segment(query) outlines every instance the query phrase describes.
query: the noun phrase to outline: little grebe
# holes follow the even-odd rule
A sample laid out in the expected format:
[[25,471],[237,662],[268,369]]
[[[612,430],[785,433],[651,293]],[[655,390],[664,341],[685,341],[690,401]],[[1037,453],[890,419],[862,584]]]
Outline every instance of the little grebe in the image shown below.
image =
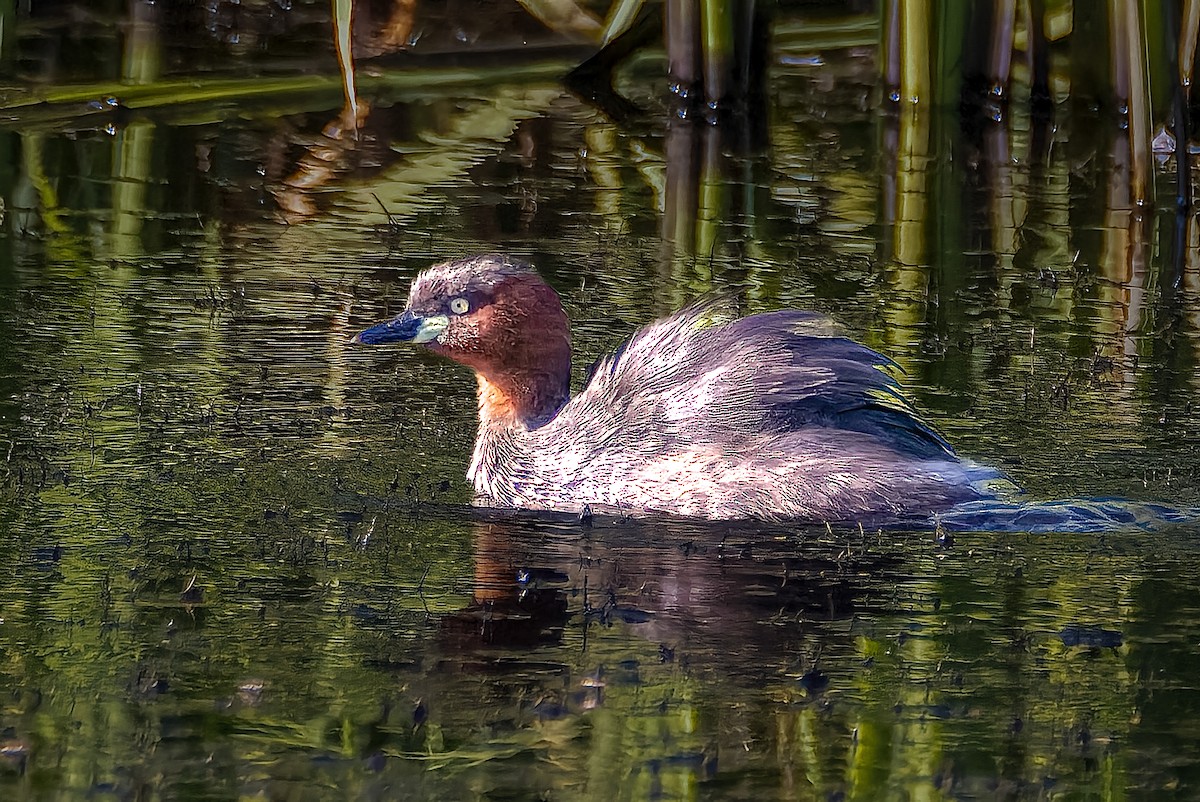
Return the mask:
[[736,318],[712,301],[696,304],[639,330],[613,354],[597,363],[584,389],[572,399],[569,390],[571,351],[568,321],[557,295],[528,264],[494,253],[451,261],[428,268],[413,281],[406,309],[396,318],[358,333],[355,343],[413,342],[475,369],[478,381],[479,425],[469,476],[483,504],[530,509],[678,515],[713,519],[782,518],[815,521],[845,521],[927,514],[981,496],[973,485],[978,467],[960,460],[946,441],[918,418],[887,371],[894,363],[873,350],[833,333],[822,316],[790,309]]

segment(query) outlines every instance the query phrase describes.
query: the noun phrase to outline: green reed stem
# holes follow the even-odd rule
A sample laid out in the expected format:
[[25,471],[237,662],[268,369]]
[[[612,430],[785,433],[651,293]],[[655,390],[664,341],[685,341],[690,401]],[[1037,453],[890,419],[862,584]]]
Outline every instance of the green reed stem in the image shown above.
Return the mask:
[[352,29],[354,0],[333,0],[333,8],[336,49],[346,103],[357,130],[358,108],[352,47]]
[[931,19],[931,0],[900,0],[901,92],[901,101],[907,103],[930,103],[930,46],[929,27]]
[[732,73],[732,64],[734,45],[734,25],[733,0],[700,0],[702,9],[702,43],[706,99],[711,103],[718,103],[729,96]]
[[1135,0],[1120,0],[1124,17],[1123,35],[1126,40],[1124,51],[1128,61],[1128,100],[1129,132],[1131,151],[1131,180],[1132,199],[1138,206],[1153,202],[1153,186],[1150,175],[1151,116],[1149,76],[1147,66],[1148,48],[1144,22],[1139,3]]

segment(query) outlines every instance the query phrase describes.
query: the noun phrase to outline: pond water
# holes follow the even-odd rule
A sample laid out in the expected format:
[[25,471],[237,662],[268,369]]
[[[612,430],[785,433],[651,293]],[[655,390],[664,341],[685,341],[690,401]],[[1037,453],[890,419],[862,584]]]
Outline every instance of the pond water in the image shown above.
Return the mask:
[[[498,249],[534,260],[571,313],[579,371],[642,324],[708,291],[728,292],[751,311],[797,306],[819,310],[903,367],[906,392],[964,456],[1001,469],[1034,498],[1120,498],[1182,506],[1199,504],[1200,271],[1195,220],[1129,205],[1125,142],[1113,120],[1062,104],[1049,127],[1028,118],[1018,98],[1006,120],[966,132],[953,111],[906,118],[880,106],[877,18],[782,16],[773,33],[766,111],[725,127],[672,117],[662,100],[662,54],[648,49],[619,71],[616,88],[648,113],[618,124],[562,87],[579,48],[513,10],[482,18],[465,5],[418,17],[406,32],[413,51],[360,64],[362,133],[349,136],[325,3],[247,2],[180,11],[136,3],[37,4],[38,14],[5,16],[0,192],[0,793],[7,798],[820,799],[861,798],[1197,798],[1200,786],[1200,530],[1191,524],[1087,534],[894,531],[669,521],[563,520],[474,511],[464,474],[474,433],[473,379],[463,369],[404,350],[348,347],[353,332],[400,309],[413,274],[435,260]],[[1167,167],[1158,194],[1172,197]]]

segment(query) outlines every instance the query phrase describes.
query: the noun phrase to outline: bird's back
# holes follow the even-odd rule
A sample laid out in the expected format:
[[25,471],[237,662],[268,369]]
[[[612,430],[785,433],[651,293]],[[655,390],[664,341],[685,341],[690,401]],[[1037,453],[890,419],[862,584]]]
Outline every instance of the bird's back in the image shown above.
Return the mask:
[[597,363],[585,388],[563,412],[563,422],[577,429],[588,421],[620,420],[619,429],[646,429],[680,443],[715,441],[737,435],[784,434],[814,427],[863,433],[903,456],[914,459],[953,459],[953,448],[919,417],[903,396],[892,372],[895,363],[869,348],[837,334],[827,319],[810,311],[786,310],[738,318],[730,316],[718,302],[697,304],[640,330],[614,353]]
[[965,472],[947,442],[922,421],[902,397],[885,356],[834,333],[828,321],[813,313],[791,310],[735,318],[718,303],[698,304],[646,327],[594,367],[585,388],[549,422],[520,439],[492,444],[495,460],[483,453],[483,479],[492,501],[518,505],[575,509],[586,503],[637,512],[661,512],[715,518],[778,517],[838,520],[899,512],[915,507],[934,509],[974,496]]

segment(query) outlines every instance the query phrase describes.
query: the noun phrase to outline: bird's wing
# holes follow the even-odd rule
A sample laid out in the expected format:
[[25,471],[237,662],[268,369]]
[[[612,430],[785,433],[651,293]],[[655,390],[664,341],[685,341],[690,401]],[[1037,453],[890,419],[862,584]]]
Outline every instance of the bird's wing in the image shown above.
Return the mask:
[[813,426],[867,433],[894,450],[916,458],[952,458],[953,448],[917,414],[904,397],[893,373],[897,366],[889,358],[836,333],[830,321],[817,313],[787,310],[736,318],[721,300],[706,300],[644,327],[595,365],[585,389],[562,411],[563,423],[578,427],[586,421],[632,437],[670,438],[683,443],[711,442],[753,434],[785,434]]

